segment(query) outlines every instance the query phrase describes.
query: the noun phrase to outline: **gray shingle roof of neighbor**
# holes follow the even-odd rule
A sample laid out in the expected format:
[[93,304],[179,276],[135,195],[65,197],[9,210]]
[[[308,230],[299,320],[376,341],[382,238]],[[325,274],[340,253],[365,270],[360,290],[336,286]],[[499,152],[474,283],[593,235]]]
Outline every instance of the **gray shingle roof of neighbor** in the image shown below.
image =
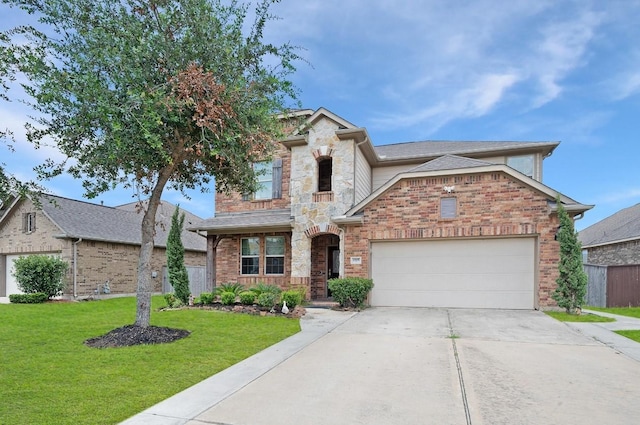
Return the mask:
[[479,160],[452,155],[445,155],[430,161],[409,170],[406,172],[419,172],[436,171],[480,167],[494,165],[488,162]]
[[623,209],[604,219],[590,226],[579,232],[578,237],[584,247],[602,245],[619,242],[627,240],[640,239],[640,203],[633,206]]
[[265,228],[271,228],[280,227],[284,228],[291,227],[293,222],[290,209],[281,209],[277,210],[271,210],[255,211],[235,213],[220,213],[214,217],[202,221],[195,226],[187,227],[188,230],[196,231],[200,230],[215,231],[236,231],[244,229]]
[[[143,214],[137,212],[133,204],[127,204],[120,207],[111,207],[50,195],[46,195],[41,198],[43,212],[47,215],[60,230],[60,237],[79,238],[90,240],[139,245],[141,241],[141,225]],[[155,246],[165,247],[171,224],[171,217],[176,205],[163,201],[155,220],[160,223],[156,226]],[[182,242],[186,250],[206,251],[206,239],[202,236],[186,230],[188,220],[202,220],[190,213],[185,220],[185,228],[182,233]]]
[[380,158],[384,160],[405,159],[416,157],[436,157],[446,155],[453,155],[496,152],[506,150],[519,149],[521,150],[547,148],[550,152],[559,145],[559,142],[529,142],[507,141],[418,141],[416,142],[409,142],[374,146],[375,151]]

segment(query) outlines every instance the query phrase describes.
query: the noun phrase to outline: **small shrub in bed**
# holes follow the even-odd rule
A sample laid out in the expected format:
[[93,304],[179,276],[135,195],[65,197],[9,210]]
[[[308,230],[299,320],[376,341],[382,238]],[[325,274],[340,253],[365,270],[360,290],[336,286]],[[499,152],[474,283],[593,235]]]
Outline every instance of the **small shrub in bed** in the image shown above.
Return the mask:
[[343,278],[341,279],[329,279],[328,284],[329,288],[335,301],[339,303],[341,307],[346,307],[350,308],[355,307],[359,308],[364,306],[364,303],[368,294],[373,286],[373,280],[364,278]]
[[234,304],[236,299],[236,295],[235,293],[230,291],[225,291],[227,292],[222,292],[220,296],[220,300],[223,305],[230,305]]
[[9,299],[11,303],[17,303],[30,304],[43,303],[48,300],[48,295],[44,293],[31,293],[27,294],[10,294]]
[[253,291],[244,291],[239,294],[240,303],[244,305],[251,305],[255,303],[256,295]]

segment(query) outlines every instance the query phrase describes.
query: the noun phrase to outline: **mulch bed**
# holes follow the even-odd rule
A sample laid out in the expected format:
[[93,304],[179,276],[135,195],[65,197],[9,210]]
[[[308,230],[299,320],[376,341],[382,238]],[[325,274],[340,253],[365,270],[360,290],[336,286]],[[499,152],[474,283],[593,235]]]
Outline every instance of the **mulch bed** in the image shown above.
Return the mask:
[[104,335],[86,340],[85,345],[95,348],[102,348],[121,347],[145,344],[152,344],[169,343],[187,337],[192,332],[185,330],[154,326],[144,327],[132,325],[127,325],[113,330]]
[[[146,344],[153,344],[170,343],[186,337],[192,332],[186,330],[154,326],[143,327],[132,325],[127,325],[113,330],[104,335],[86,340],[84,344],[93,348],[107,348],[122,347]],[[213,304],[211,305],[201,306],[181,307],[181,308],[217,310],[230,312],[264,316],[276,316],[294,318],[301,318],[306,312],[305,307],[298,306],[290,311],[287,315],[278,310],[268,310],[253,306],[236,305],[228,306],[220,304]]]

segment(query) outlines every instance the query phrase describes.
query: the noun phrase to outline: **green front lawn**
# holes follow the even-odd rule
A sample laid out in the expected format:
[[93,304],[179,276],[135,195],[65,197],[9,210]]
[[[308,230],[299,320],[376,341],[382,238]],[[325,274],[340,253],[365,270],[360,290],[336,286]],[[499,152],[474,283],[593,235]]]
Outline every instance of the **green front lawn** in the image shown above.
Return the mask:
[[191,336],[170,344],[137,346],[120,348],[98,349],[86,347],[83,341],[135,321],[135,298],[122,298],[90,302],[41,304],[35,305],[0,305],[0,424],[22,423],[27,424],[112,424],[117,423],[299,331],[299,321],[294,319],[226,313],[212,310],[195,310],[154,311],[165,304],[162,297],[154,297],[151,324],[190,330]]
[[640,330],[620,330],[614,332],[625,337],[633,340],[637,342],[640,342]]
[[623,307],[611,308],[589,307],[585,307],[591,310],[598,311],[619,315],[637,318],[640,318],[640,307]]
[[584,313],[580,315],[575,315],[569,314],[565,312],[551,311],[545,311],[546,314],[560,321],[571,322],[612,322],[616,319],[600,316],[593,314]]

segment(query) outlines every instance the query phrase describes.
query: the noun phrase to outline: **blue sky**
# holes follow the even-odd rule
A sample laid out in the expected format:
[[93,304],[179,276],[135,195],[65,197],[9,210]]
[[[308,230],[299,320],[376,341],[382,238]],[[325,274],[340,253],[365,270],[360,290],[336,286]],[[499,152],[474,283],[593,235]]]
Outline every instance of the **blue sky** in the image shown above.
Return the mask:
[[[304,47],[302,54],[311,64],[300,63],[294,79],[299,89],[303,108],[313,109],[323,106],[358,126],[366,127],[375,145],[418,140],[482,140],[561,141],[560,147],[544,163],[543,183],[583,203],[597,205],[575,224],[579,230],[640,201],[640,176],[638,162],[640,155],[640,65],[640,0],[536,0],[397,1],[389,0],[283,0],[272,9],[281,19],[271,23],[265,34],[269,41],[287,42]],[[12,128],[18,137],[15,154],[0,150],[0,160],[19,177],[30,178],[32,165],[57,154],[51,149],[35,150],[24,141],[22,126],[28,113],[16,103],[0,103],[0,126]],[[194,193],[191,200],[182,199],[177,193],[167,192],[164,197],[205,218],[213,215],[213,194]],[[56,195],[82,199],[81,183],[64,176],[45,184]],[[18,23],[24,18],[15,10],[0,4],[0,31]],[[133,201],[132,194],[119,189],[97,198],[109,206]]]

